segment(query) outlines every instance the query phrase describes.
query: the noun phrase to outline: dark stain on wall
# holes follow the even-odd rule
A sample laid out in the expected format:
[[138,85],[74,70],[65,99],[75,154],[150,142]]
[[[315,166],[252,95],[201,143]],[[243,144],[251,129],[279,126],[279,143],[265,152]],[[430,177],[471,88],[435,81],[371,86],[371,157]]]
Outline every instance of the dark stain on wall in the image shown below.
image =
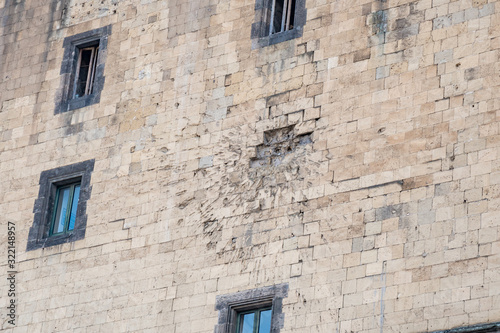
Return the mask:
[[19,35],[19,30],[15,32],[15,23],[25,19],[25,0],[5,0],[4,7],[0,11],[0,21],[1,23],[0,36],[4,36],[13,34],[13,37],[9,38],[4,38],[5,41],[10,40],[15,42],[13,42],[0,45],[0,72],[1,78],[0,82],[8,80],[9,76],[4,76],[4,67],[11,59],[16,57],[16,53],[14,49],[15,43],[18,39]]
[[379,37],[378,40],[384,43],[401,40],[418,34],[421,22],[425,20],[424,12],[417,9],[417,2],[414,2],[391,8],[387,8],[387,3],[384,1],[377,2],[369,20],[368,21],[371,26],[372,35]]

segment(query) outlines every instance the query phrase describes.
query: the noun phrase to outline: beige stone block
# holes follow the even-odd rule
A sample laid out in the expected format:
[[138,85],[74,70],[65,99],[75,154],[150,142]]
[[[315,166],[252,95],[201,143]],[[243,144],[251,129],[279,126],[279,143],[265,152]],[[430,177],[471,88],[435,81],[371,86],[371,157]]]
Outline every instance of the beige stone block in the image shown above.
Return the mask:
[[350,267],[357,266],[360,264],[361,254],[359,253],[352,253],[348,254],[345,254],[344,256],[343,263],[343,267]]
[[382,231],[382,222],[379,221],[375,222],[367,223],[365,226],[365,235],[371,235],[380,234]]
[[500,222],[500,220],[498,217],[498,212],[494,211],[490,211],[492,212],[486,212],[482,214],[481,215],[481,228],[497,227]]

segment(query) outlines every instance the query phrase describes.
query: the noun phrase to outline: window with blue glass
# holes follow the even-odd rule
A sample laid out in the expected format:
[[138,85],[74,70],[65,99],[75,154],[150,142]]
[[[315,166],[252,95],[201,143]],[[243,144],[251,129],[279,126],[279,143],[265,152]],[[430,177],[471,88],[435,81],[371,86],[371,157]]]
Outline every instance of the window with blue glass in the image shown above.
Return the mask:
[[61,83],[56,98],[55,113],[57,114],[99,103],[105,80],[104,71],[107,53],[107,47],[108,37],[111,33],[111,25],[66,37],[63,42],[64,53],[60,71],[61,77]]
[[57,188],[56,195],[55,205],[53,209],[53,214],[50,235],[64,234],[70,231],[74,230],[77,210],[80,192],[80,183],[76,183],[70,185]]
[[237,328],[236,333],[270,333],[271,331],[272,307],[267,307],[249,311],[238,313]]
[[283,300],[288,294],[288,283],[274,285],[256,288],[239,292],[217,296],[215,308],[219,313],[218,321],[214,331],[217,333],[279,333],[284,324],[285,316],[283,312]]
[[68,243],[83,239],[85,236],[87,221],[86,207],[91,194],[91,176],[94,166],[94,159],[64,166],[49,170],[43,171],[40,176],[39,198],[35,199],[33,224],[28,233],[27,251]]

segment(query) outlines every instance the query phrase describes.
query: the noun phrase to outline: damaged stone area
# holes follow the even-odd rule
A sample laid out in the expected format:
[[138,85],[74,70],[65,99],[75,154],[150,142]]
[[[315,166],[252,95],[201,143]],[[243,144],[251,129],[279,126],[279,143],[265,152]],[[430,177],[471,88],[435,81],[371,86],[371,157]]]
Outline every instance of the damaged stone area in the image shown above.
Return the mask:
[[[0,324],[0,330],[106,332],[115,329],[138,332],[226,333],[237,331],[225,317],[257,309],[282,295],[281,310],[272,305],[276,320],[271,333],[312,332],[455,332],[497,330],[500,291],[500,75],[500,0],[304,1],[307,16],[300,37],[252,49],[252,29],[258,4],[269,5],[273,1],[147,0],[0,0],[0,169],[2,173],[0,209],[4,221],[15,222],[19,259],[17,271],[22,273],[18,327]],[[85,237],[24,252],[38,206],[41,174],[92,159],[96,163],[88,185],[91,196],[86,202]],[[56,114],[55,109],[60,91],[72,91],[61,81],[63,64],[75,61],[65,53],[64,41],[110,25],[105,56],[100,102]],[[50,216],[57,207],[49,204],[44,216]]]
[[255,168],[269,166],[277,166],[283,163],[283,161],[287,155],[292,154],[297,148],[299,146],[312,143],[312,133],[297,134],[294,130],[295,125],[291,125],[286,127],[264,132],[264,143],[256,147],[256,156],[250,162],[250,167]]
[[[386,2],[374,4],[375,9],[371,14],[367,16],[367,24],[370,25],[372,35],[377,35],[384,34],[383,43],[388,43],[414,36],[418,34],[420,23],[424,22],[425,18],[425,12],[419,8],[419,2],[413,2],[396,7],[388,8]],[[382,41],[381,39],[377,39],[378,41]],[[374,39],[374,44],[377,44]]]

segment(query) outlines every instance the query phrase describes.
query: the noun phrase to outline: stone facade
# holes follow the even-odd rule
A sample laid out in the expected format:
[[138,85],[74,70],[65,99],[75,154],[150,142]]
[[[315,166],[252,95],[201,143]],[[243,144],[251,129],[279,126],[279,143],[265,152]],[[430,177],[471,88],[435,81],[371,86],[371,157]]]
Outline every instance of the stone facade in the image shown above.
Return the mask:
[[[304,25],[295,38],[265,46],[252,43],[252,27],[256,22],[256,0],[4,0],[0,4],[0,165],[1,277],[7,276],[7,222],[16,225],[16,326],[9,324],[2,309],[1,329],[10,332],[129,332],[210,333],[218,327],[217,299],[226,295],[252,295],[248,291],[285,284],[287,295],[281,299],[280,332],[426,332],[500,321],[500,0],[305,0]],[[94,159],[86,210],[86,229],[83,239],[27,251],[27,244],[43,172]],[[109,26],[101,95],[96,103],[62,113],[56,109],[66,86],[64,39]],[[8,280],[0,279],[0,306],[6,310]]]

